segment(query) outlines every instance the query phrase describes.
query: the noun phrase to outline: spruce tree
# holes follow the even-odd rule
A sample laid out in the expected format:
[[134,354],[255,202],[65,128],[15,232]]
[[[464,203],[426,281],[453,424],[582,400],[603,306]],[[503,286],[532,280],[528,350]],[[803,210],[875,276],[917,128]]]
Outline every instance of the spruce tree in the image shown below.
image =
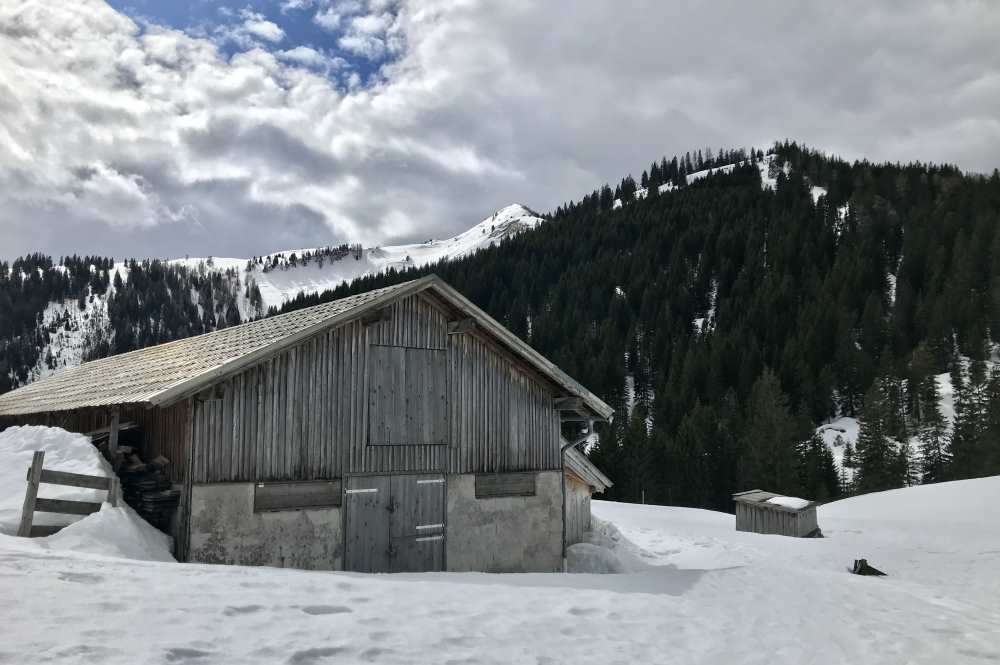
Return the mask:
[[775,374],[766,367],[752,387],[748,407],[748,428],[742,476],[742,486],[748,489],[756,488],[783,493],[795,493],[799,488],[797,450],[799,428],[788,407],[788,401]]
[[886,490],[901,487],[903,482],[899,467],[899,454],[887,433],[886,425],[889,415],[886,396],[877,381],[866,393],[856,450],[858,463],[856,482],[857,491],[861,493]]

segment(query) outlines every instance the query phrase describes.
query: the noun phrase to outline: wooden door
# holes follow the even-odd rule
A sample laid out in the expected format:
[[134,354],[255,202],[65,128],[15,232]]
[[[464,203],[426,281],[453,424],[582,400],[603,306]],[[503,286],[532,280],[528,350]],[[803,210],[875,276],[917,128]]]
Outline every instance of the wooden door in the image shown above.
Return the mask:
[[444,570],[445,540],[445,479],[443,473],[348,477],[344,500],[345,520],[345,570],[360,572],[424,572]]
[[370,573],[390,571],[389,542],[389,525],[391,499],[389,476],[352,476],[347,479],[344,501],[345,518],[345,570]]
[[445,520],[445,477],[441,474],[392,475],[391,484],[392,503],[390,541],[390,571],[395,572],[424,572],[444,570]]

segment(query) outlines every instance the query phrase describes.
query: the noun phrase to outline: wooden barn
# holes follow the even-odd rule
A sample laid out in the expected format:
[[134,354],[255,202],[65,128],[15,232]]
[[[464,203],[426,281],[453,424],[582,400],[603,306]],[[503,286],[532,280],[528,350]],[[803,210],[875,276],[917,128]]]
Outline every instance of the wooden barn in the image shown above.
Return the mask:
[[749,532],[797,537],[814,537],[822,535],[817,523],[816,502],[784,496],[761,490],[755,489],[734,494],[736,514],[736,530]]
[[611,408],[437,277],[432,276],[206,334],[87,363],[0,396],[0,426],[41,423],[86,433],[102,430],[115,447],[119,424],[127,423],[144,459],[169,459],[163,472],[181,499],[168,523],[178,560],[377,572],[410,571],[561,571],[566,546],[581,539],[589,524],[590,492],[604,490],[611,483],[580,451],[560,438],[561,422],[573,420],[583,429],[612,416]]

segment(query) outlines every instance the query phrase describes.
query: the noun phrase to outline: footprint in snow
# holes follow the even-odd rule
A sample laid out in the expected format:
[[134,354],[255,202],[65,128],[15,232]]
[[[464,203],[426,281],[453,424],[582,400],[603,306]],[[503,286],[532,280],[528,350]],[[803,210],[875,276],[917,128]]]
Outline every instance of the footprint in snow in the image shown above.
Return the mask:
[[210,657],[212,653],[198,649],[184,648],[173,648],[166,651],[166,661],[172,663],[182,663],[190,661],[198,661]]
[[263,609],[263,606],[259,605],[248,605],[244,606],[230,606],[224,609],[224,614],[227,616],[235,616],[255,613]]
[[599,610],[594,608],[573,607],[568,610],[571,615],[578,616],[587,616],[595,614],[599,612]]
[[301,610],[306,613],[312,615],[324,615],[344,613],[349,613],[353,611],[350,608],[345,606],[321,605],[311,605],[302,607]]
[[96,584],[101,582],[105,579],[100,575],[88,573],[77,573],[64,571],[58,573],[59,577],[62,581],[73,582],[87,584]]
[[290,656],[287,662],[291,665],[307,665],[311,663],[320,662],[331,657],[343,654],[349,650],[345,647],[321,647],[296,651]]

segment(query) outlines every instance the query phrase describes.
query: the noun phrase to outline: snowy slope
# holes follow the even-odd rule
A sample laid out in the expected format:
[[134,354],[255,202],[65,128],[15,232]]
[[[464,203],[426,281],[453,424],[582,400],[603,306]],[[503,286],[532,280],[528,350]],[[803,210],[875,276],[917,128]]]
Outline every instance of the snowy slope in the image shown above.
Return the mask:
[[392,268],[399,270],[432,264],[444,260],[452,260],[467,256],[541,224],[544,220],[519,203],[501,209],[469,229],[451,238],[404,245],[363,248],[359,256],[352,254],[336,260],[325,261],[321,264],[314,260],[305,265],[288,266],[287,259],[294,254],[300,258],[307,252],[314,254],[323,248],[310,248],[284,251],[268,255],[263,258],[270,260],[278,256],[282,267],[264,271],[261,265],[254,265],[250,273],[244,274],[249,258],[196,258],[174,259],[171,263],[196,268],[203,266],[213,270],[235,269],[244,279],[252,278],[260,289],[265,309],[272,306],[280,307],[283,302],[302,292],[321,292],[362,276],[380,273]]
[[[843,460],[846,444],[856,447],[860,424],[859,419],[852,417],[839,417],[817,427],[816,432],[823,440],[833,454],[835,464],[838,469],[843,469]],[[950,373],[943,373],[935,376],[939,397],[939,407],[944,418],[946,426],[949,430],[954,419],[954,399]],[[910,446],[912,461],[918,462],[920,458],[920,449],[919,442],[915,436],[911,436],[906,443]],[[847,479],[853,479],[854,469],[844,469]],[[988,362],[988,366],[992,366],[992,362]]]
[[[14,601],[0,604],[5,635],[0,651],[2,662],[312,663],[740,663],[759,664],[975,663],[1000,659],[1000,555],[1000,537],[991,512],[1000,499],[1000,477],[892,491],[821,506],[818,520],[828,538],[806,540],[735,532],[732,515],[700,510],[594,502],[603,537],[632,558],[628,574],[418,574],[387,576],[132,561],[93,554],[45,550],[35,541],[0,536],[0,596]],[[859,556],[890,575],[884,578],[854,577],[845,570]]]
[[[337,259],[300,261],[304,253],[316,254],[324,248],[288,250],[268,255],[253,264],[248,258],[191,257],[167,261],[205,275],[219,273],[234,293],[241,319],[246,320],[266,314],[269,307],[278,307],[300,293],[318,293],[359,277],[379,273],[392,268],[399,270],[467,256],[541,224],[545,220],[522,205],[514,204],[501,209],[464,232],[450,238],[406,245],[363,248]],[[107,313],[108,298],[114,291],[113,280],[116,273],[124,282],[128,282],[129,270],[125,263],[116,263],[110,272],[108,292],[87,297],[82,311],[75,298],[50,303],[42,314],[41,326],[50,332],[49,343],[42,349],[39,360],[29,373],[29,382],[82,363],[87,344],[98,337],[110,335]],[[252,306],[245,294],[245,285],[256,283],[262,298],[262,306],[258,309]],[[264,269],[264,262],[278,261],[278,267]],[[198,304],[198,293],[191,293],[192,302]],[[293,266],[289,260],[292,254],[299,258]]]

